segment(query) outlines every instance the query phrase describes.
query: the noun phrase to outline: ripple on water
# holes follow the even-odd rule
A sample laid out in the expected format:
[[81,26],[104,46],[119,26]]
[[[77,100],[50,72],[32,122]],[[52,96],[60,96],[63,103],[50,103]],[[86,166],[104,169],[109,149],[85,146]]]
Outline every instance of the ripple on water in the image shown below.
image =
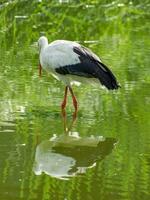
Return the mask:
[[6,133],[10,132],[8,133],[15,132],[15,124],[16,126],[15,122],[11,121],[1,121],[0,124],[0,133]]

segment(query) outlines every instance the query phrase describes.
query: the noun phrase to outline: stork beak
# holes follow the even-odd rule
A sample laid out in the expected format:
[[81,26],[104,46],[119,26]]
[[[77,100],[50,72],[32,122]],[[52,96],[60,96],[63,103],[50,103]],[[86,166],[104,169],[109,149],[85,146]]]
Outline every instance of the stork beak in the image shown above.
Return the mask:
[[40,63],[39,64],[39,77],[41,77],[42,73],[42,67]]

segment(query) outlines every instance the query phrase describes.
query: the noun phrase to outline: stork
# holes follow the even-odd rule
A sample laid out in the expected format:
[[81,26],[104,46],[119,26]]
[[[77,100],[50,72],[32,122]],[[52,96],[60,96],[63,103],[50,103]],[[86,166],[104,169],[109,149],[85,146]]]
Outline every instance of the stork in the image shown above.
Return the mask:
[[41,75],[42,68],[51,73],[56,79],[61,80],[65,83],[66,87],[65,88],[65,92],[63,101],[61,105],[62,109],[65,109],[67,101],[67,94],[69,89],[71,94],[75,110],[76,112],[78,108],[78,104],[72,88],[72,84],[78,82],[96,82],[100,83],[105,86],[108,90],[112,90],[117,89],[120,87],[114,75],[111,71],[100,59],[100,58],[89,49],[85,47],[74,41],[60,40],[53,41],[52,43],[48,44],[48,40],[45,36],[41,36],[38,41],[38,45],[40,54],[39,71],[40,77]]

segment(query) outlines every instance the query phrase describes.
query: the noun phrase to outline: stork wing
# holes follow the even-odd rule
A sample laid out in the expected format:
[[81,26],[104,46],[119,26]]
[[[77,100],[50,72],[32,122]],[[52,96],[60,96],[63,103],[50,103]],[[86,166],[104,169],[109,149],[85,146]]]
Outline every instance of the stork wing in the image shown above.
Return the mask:
[[75,64],[65,66],[55,69],[57,73],[63,74],[64,75],[68,74],[86,77],[89,78],[98,78],[102,85],[104,85],[109,89],[117,89],[119,86],[117,82],[115,77],[108,67],[102,63],[98,57],[91,51],[89,49],[82,46],[74,46],[73,49],[74,53],[78,55],[79,57],[80,62]]

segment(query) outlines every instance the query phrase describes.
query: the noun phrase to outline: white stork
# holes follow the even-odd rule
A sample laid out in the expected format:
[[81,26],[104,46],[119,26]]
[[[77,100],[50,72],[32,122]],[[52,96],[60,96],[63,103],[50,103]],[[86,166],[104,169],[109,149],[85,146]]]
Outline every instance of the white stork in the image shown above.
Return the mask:
[[63,81],[66,85],[64,99],[61,106],[63,110],[66,106],[67,100],[67,96],[68,88],[71,94],[75,110],[76,112],[78,107],[76,98],[71,87],[74,82],[84,82],[88,79],[91,83],[93,80],[97,82],[97,80],[109,90],[118,89],[119,85],[115,77],[109,68],[104,64],[102,62],[97,55],[95,55],[92,51],[85,47],[77,43],[72,41],[62,40],[57,40],[49,44],[48,45],[48,40],[45,36],[39,37],[38,43],[40,55],[39,72],[40,77],[42,68],[49,72],[56,78]]

